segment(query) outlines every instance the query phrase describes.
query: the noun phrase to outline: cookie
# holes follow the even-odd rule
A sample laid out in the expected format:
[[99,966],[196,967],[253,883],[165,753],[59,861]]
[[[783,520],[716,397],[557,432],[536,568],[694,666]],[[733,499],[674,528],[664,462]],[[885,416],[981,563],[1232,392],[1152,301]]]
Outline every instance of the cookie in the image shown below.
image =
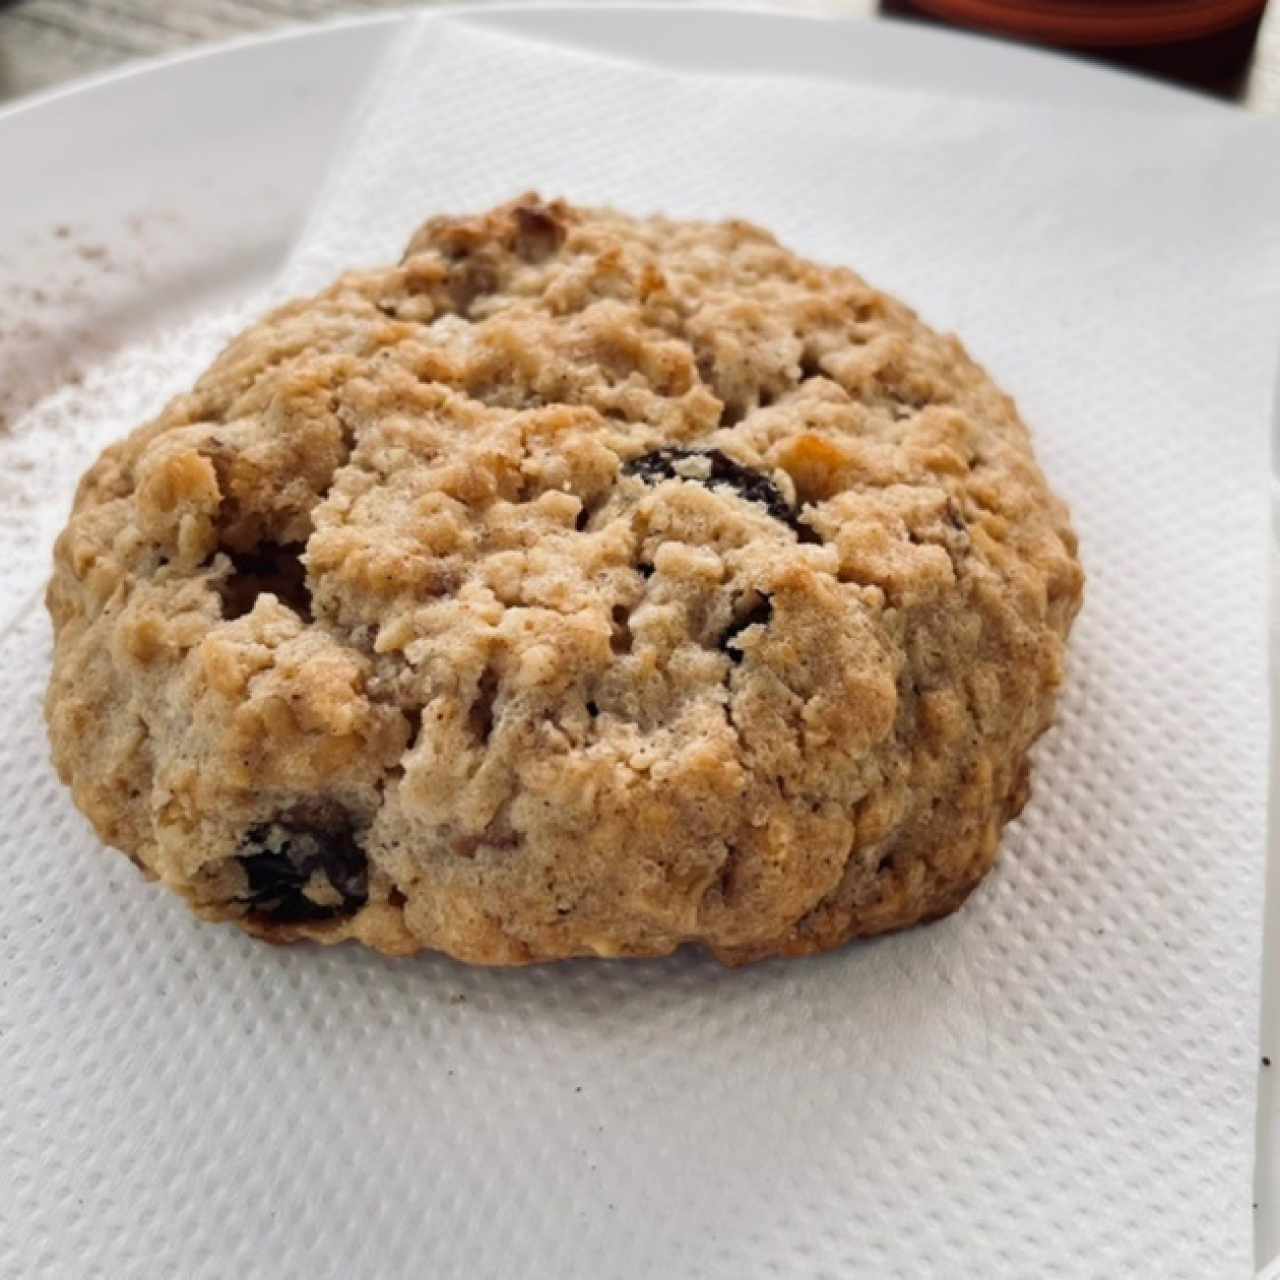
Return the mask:
[[1083,580],[1066,508],[1047,488],[1014,405],[960,347],[848,270],[805,262],[751,224],[681,222],[545,203],[532,194],[477,217],[428,220],[397,266],[349,273],[321,295],[280,308],[232,342],[194,388],[101,457],[81,481],[47,595],[57,640],[46,709],[56,767],[99,834],[211,920],[229,920],[272,942],[354,940],[395,955],[430,948],[479,964],[515,964],[573,956],[655,956],[697,942],[728,963],[814,952],[952,912],[992,867],[1002,827],[1027,799],[1029,748],[1050,723]]

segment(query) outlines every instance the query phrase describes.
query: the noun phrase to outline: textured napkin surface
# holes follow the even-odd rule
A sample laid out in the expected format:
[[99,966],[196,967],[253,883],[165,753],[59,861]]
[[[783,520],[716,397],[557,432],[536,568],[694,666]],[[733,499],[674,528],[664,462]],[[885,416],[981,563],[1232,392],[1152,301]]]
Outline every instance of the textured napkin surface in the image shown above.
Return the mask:
[[1177,120],[1069,114],[771,76],[687,77],[536,45],[437,18],[394,50],[280,289],[322,285],[338,267],[390,259],[425,215],[480,209],[525,189],[683,216],[746,215],[810,256],[851,265],[962,338],[1023,407],[1050,478],[1073,506],[1089,579],[1059,723],[1038,749],[1031,805],[1006,836],[1001,864],[961,913],[937,925],[823,957],[727,972],[696,954],[658,962],[585,962],[514,972],[471,971],[436,957],[393,963],[355,950],[269,949],[230,929],[207,927],[97,844],[50,772],[39,707],[49,659],[49,627],[33,599],[75,478],[100,446],[197,373],[239,317],[223,314],[116,362],[22,418],[0,447],[12,499],[0,524],[3,842],[7,881],[0,917],[0,1276],[489,1276],[1160,1277],[1190,1280],[1248,1275],[1266,746],[1265,660],[1266,429],[1280,311],[1280,186],[1273,129],[1229,116]]

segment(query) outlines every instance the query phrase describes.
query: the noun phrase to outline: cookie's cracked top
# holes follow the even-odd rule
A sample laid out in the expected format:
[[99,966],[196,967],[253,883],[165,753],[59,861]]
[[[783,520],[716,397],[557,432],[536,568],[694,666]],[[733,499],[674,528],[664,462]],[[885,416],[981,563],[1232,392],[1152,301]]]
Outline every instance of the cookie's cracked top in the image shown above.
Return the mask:
[[755,227],[634,218],[526,197],[478,218],[432,218],[396,267],[351,273],[322,295],[280,309],[235,340],[190,393],[103,455],[82,481],[47,595],[57,641],[47,710],[57,767],[101,835],[212,917],[277,940],[354,938],[392,953],[434,947],[475,963],[514,963],[569,955],[658,955],[695,940],[729,962],[823,948],[940,915],[958,905],[992,863],[1001,826],[1025,798],[1028,748],[1049,722],[1083,582],[1064,506],[1047,489],[1014,406],[960,348],[849,271],[805,263]]

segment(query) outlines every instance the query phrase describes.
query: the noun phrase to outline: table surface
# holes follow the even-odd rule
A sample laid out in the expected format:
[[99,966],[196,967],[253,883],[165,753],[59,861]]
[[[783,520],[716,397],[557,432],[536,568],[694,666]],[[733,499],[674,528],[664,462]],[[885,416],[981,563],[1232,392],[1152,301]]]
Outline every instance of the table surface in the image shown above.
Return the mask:
[[[0,0],[0,101],[12,99],[135,60],[154,57],[201,42],[212,41],[292,23],[318,21],[338,14],[404,7],[404,0]],[[1250,67],[1232,96],[1249,109],[1280,115],[1280,0],[1275,0],[1264,22]],[[878,0],[796,0],[797,8],[867,17],[878,13]]]

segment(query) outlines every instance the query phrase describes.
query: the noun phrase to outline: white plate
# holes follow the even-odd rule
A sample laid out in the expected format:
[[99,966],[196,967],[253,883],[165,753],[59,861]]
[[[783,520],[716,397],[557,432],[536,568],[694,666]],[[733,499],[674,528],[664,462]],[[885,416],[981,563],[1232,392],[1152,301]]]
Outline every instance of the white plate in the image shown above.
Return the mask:
[[[297,234],[325,168],[380,56],[407,17],[393,13],[237,43],[109,76],[13,106],[0,114],[0,405],[0,420],[115,346],[267,282]],[[769,13],[645,8],[488,8],[469,11],[474,20],[553,42],[705,72],[770,68],[901,86],[919,83],[960,93],[1148,111],[1223,111],[1217,103],[1106,69],[987,40],[887,22],[824,22]],[[1274,1092],[1265,1071],[1261,1091],[1258,1257],[1269,1260],[1280,1246]],[[1272,892],[1268,955],[1275,955],[1280,923]],[[1280,1014],[1270,989],[1263,1045]],[[16,601],[0,601],[6,623]]]

